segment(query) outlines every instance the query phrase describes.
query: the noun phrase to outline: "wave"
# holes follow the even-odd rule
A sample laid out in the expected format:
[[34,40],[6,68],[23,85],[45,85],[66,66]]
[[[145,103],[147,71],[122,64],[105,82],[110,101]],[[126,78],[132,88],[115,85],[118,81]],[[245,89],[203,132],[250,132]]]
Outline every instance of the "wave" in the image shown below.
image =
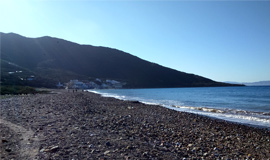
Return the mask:
[[226,111],[223,110],[211,108],[203,107],[195,107],[181,106],[171,105],[174,107],[179,108],[183,108],[195,110],[203,111],[208,112],[219,113],[223,113]]
[[192,113],[204,115],[226,120],[236,122],[253,125],[267,127],[269,130],[270,128],[270,118],[269,113],[261,112],[255,112],[242,110],[236,109],[222,109],[203,107],[181,106],[178,106],[174,105],[171,107],[175,108],[178,108],[180,112],[181,111],[190,112]]
[[138,101],[145,104],[152,105],[158,105],[171,109],[183,112],[187,112],[211,117],[225,120],[239,123],[251,125],[258,126],[266,128],[270,130],[270,113],[268,112],[256,112],[237,109],[223,108],[200,107],[188,106],[183,105],[181,102],[173,100],[164,100],[146,99],[138,97],[132,96],[127,96],[121,95],[114,93],[107,93],[103,91],[89,90],[87,91],[94,93],[99,94],[104,97],[111,97],[122,100]]
[[110,97],[122,100],[126,100],[125,97],[127,96],[120,96],[116,94],[113,94],[109,93],[111,94],[107,93],[102,93],[95,90],[86,90],[89,92],[101,95],[103,97]]

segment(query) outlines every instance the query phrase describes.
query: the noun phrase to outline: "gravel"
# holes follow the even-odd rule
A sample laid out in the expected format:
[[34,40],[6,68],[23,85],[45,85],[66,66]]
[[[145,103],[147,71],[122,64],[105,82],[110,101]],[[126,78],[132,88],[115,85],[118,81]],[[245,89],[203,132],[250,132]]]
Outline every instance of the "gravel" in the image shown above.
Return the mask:
[[8,97],[0,99],[1,107],[0,119],[2,120],[0,124],[0,159],[34,159],[148,159],[270,159],[270,131],[265,129],[252,127],[211,118],[189,113],[175,111],[160,106],[143,104],[136,101],[123,101],[112,98],[105,97],[92,93],[79,91],[74,93],[63,90],[58,90],[51,94],[24,95]]

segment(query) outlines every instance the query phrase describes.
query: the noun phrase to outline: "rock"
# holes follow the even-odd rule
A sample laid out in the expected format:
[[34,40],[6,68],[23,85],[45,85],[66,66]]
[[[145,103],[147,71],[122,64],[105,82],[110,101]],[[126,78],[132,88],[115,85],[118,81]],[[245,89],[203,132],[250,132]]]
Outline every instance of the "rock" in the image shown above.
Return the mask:
[[112,146],[110,142],[106,142],[106,146]]
[[133,147],[129,145],[125,148],[128,149],[133,149]]
[[60,148],[57,146],[53,146],[50,150],[50,152],[55,152]]
[[143,155],[143,156],[147,156],[148,154],[148,152],[144,152]]
[[86,127],[84,126],[81,127],[82,130],[86,130]]
[[59,150],[59,147],[57,146],[52,146],[50,147],[49,147],[45,149],[41,149],[40,152],[55,152]]
[[94,146],[95,145],[91,144],[87,146],[90,148]]
[[194,145],[192,144],[188,144],[188,147],[192,147]]
[[43,147],[40,151],[41,153],[45,151],[45,149]]
[[11,152],[11,150],[12,149],[8,148],[4,150],[7,152]]
[[106,155],[110,153],[109,149],[108,151],[106,151],[105,150],[104,155]]
[[95,135],[96,134],[90,133],[90,135],[91,137]]
[[132,101],[132,103],[136,104],[140,104],[142,102],[136,101]]

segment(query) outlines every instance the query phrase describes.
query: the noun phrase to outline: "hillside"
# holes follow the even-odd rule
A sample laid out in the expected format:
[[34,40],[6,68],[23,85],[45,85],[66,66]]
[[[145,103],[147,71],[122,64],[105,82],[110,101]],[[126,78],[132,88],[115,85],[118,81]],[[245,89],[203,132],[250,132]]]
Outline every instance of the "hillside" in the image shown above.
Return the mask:
[[42,87],[53,88],[57,82],[57,81],[54,80],[49,78],[43,77],[27,69],[21,67],[14,64],[1,59],[0,63],[1,67],[1,84],[12,86],[16,85],[23,86]]
[[[126,82],[125,88],[138,88],[189,87],[216,86],[230,86],[231,84],[216,82],[206,78],[193,74],[189,74],[161,66],[157,64],[146,61],[130,54],[119,50],[105,47],[99,47],[88,45],[82,45],[56,38],[45,36],[47,37],[35,38],[28,38],[12,33],[1,33],[1,60],[1,67],[2,69],[2,61],[13,64],[30,72],[36,76],[42,78],[46,77],[45,80],[51,83],[59,81],[63,83],[73,79],[86,80],[98,78],[105,79],[114,79],[122,82]],[[5,70],[1,69],[1,75],[6,75],[7,67]],[[1,82],[3,83],[3,77],[1,77]],[[40,86],[44,86],[43,82]]]

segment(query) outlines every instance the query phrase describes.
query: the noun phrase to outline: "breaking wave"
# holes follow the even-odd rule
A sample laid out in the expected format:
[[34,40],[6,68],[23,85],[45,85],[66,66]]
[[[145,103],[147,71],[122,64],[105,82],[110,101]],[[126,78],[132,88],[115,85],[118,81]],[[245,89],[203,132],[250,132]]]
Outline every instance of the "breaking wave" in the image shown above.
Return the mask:
[[204,115],[226,120],[231,121],[248,124],[255,125],[259,125],[264,126],[268,128],[270,128],[270,117],[269,113],[261,112],[254,112],[242,110],[226,109],[221,109],[202,107],[198,107],[180,106],[176,106],[174,105],[170,108],[179,108],[179,111],[191,112],[192,113]]
[[[266,112],[264,112],[265,106],[261,113],[260,110],[258,111],[240,109],[236,107],[226,107],[226,105],[220,106],[222,107],[216,105],[219,104],[208,99],[213,107],[206,107],[200,104],[200,106],[192,101],[187,102],[187,101],[183,102],[183,100],[173,99],[170,97],[163,96],[167,93],[162,93],[162,95],[158,95],[161,93],[155,93],[159,90],[149,92],[153,89],[143,89],[137,94],[138,90],[87,90],[90,92],[97,93],[104,97],[111,97],[122,100],[137,101],[145,104],[152,105],[159,105],[171,109],[183,112],[187,112],[211,117],[225,120],[244,124],[249,125],[257,126],[269,129],[270,131],[270,112],[268,112],[268,107],[266,107]],[[235,104],[236,106],[239,105],[237,102],[234,102],[229,105]],[[157,95],[150,95],[148,94],[153,92]],[[188,103],[190,105],[185,105]]]

